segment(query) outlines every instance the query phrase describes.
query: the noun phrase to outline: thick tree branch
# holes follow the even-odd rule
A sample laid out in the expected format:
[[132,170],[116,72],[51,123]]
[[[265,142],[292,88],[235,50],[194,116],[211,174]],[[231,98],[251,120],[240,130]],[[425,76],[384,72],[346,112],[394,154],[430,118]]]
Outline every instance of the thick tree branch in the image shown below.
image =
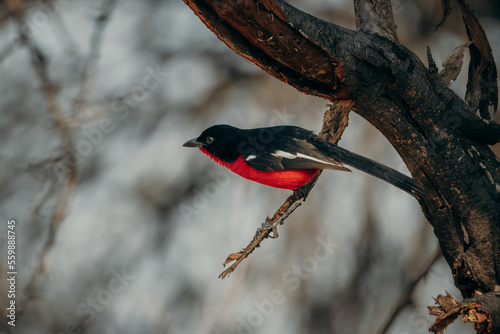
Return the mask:
[[[291,25],[281,8],[271,0],[257,1],[197,1],[185,0],[186,4],[196,13],[203,13],[199,17],[208,27],[232,49],[241,56],[261,67],[265,71],[305,93],[317,95],[332,100],[331,96],[335,96],[335,100],[350,98],[350,93],[342,83],[343,75],[337,59],[317,45],[308,40],[300,29]],[[339,34],[343,31],[339,26]]]
[[500,163],[487,145],[500,141],[500,126],[492,122],[485,122],[461,99],[447,87],[435,69],[429,70],[415,54],[395,41],[363,29],[354,31],[320,20],[293,7],[281,0],[244,0],[232,1],[204,0],[184,0],[218,37],[239,54],[258,65],[272,75],[304,92],[326,98],[332,101],[352,105],[352,109],[376,127],[396,149],[409,169],[413,177],[425,187],[428,195],[420,201],[423,212],[433,227],[443,254],[453,272],[457,286],[465,297],[494,290],[500,283]]

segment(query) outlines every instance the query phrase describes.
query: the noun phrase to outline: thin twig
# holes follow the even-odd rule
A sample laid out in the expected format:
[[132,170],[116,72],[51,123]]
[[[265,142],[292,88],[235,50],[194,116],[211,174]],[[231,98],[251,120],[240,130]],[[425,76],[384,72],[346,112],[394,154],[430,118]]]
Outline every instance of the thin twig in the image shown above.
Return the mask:
[[[271,218],[267,217],[266,222],[257,230],[253,239],[245,249],[237,253],[233,253],[229,255],[223,265],[226,265],[234,261],[231,266],[222,272],[218,277],[222,279],[230,275],[242,261],[252,253],[266,237],[277,238],[277,226],[283,224],[285,219],[298,207],[300,206],[314,186],[322,171],[319,171],[310,182],[300,188],[300,191],[296,191],[282,205]],[[350,105],[344,104],[337,104],[335,105],[328,105],[324,117],[322,130],[319,132],[320,137],[333,143],[337,143],[348,124],[348,117],[350,109]],[[274,234],[271,236],[271,231]]]
[[418,284],[429,272],[434,265],[442,256],[441,250],[438,246],[436,250],[427,264],[423,267],[419,274],[412,279],[408,281],[408,283],[404,290],[404,294],[400,298],[394,307],[392,311],[384,323],[384,325],[380,327],[378,334],[383,334],[387,333],[390,328],[397,317],[403,311],[406,306],[411,304],[412,300],[412,296],[415,289]]
[[11,45],[6,46],[3,50],[0,51],[0,64],[12,54],[15,51],[16,45],[20,42],[16,40],[17,41],[13,41]]
[[71,33],[70,33],[66,22],[60,11],[56,11],[54,18],[55,22],[58,26],[57,31],[60,37],[58,39],[64,44],[63,48],[68,56],[76,56],[79,52],[79,48],[74,38]]

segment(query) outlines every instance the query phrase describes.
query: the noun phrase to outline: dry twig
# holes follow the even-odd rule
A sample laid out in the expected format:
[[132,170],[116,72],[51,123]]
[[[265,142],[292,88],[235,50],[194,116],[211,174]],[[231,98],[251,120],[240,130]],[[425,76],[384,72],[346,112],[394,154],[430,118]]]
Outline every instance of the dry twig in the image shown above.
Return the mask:
[[404,294],[400,298],[381,328],[378,333],[383,334],[387,333],[390,328],[397,317],[406,307],[412,303],[412,295],[418,284],[422,279],[426,277],[434,265],[442,256],[440,248],[438,247],[428,262],[416,276],[408,281],[406,288],[404,290]]

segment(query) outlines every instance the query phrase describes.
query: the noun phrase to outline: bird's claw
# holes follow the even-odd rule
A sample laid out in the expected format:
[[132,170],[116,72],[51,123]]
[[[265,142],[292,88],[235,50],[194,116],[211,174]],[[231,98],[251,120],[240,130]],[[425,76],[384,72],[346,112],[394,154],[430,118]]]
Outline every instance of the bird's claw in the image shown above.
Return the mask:
[[304,202],[306,200],[308,193],[308,192],[303,185],[293,191],[293,196],[295,200],[300,200],[301,198]]
[[[257,229],[257,234],[259,234],[263,232],[266,232],[270,230],[268,237],[273,239],[278,237],[277,226],[274,224],[268,221],[266,221],[266,222],[262,224],[260,228]],[[272,236],[271,234],[272,231]]]

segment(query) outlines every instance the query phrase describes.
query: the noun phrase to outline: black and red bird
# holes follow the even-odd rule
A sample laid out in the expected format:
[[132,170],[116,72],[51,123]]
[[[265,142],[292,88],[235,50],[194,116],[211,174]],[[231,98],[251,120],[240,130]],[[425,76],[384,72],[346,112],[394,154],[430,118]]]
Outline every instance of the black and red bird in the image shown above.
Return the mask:
[[197,147],[215,161],[235,173],[247,179],[273,187],[294,190],[304,185],[321,169],[351,171],[343,165],[350,166],[381,179],[397,187],[418,198],[424,195],[423,187],[411,178],[391,168],[370,159],[349,151],[327,141],[309,131],[299,127],[291,126],[279,126],[250,129],[241,129],[227,125],[215,125],[203,131],[200,136],[187,142],[182,146],[189,147]]

